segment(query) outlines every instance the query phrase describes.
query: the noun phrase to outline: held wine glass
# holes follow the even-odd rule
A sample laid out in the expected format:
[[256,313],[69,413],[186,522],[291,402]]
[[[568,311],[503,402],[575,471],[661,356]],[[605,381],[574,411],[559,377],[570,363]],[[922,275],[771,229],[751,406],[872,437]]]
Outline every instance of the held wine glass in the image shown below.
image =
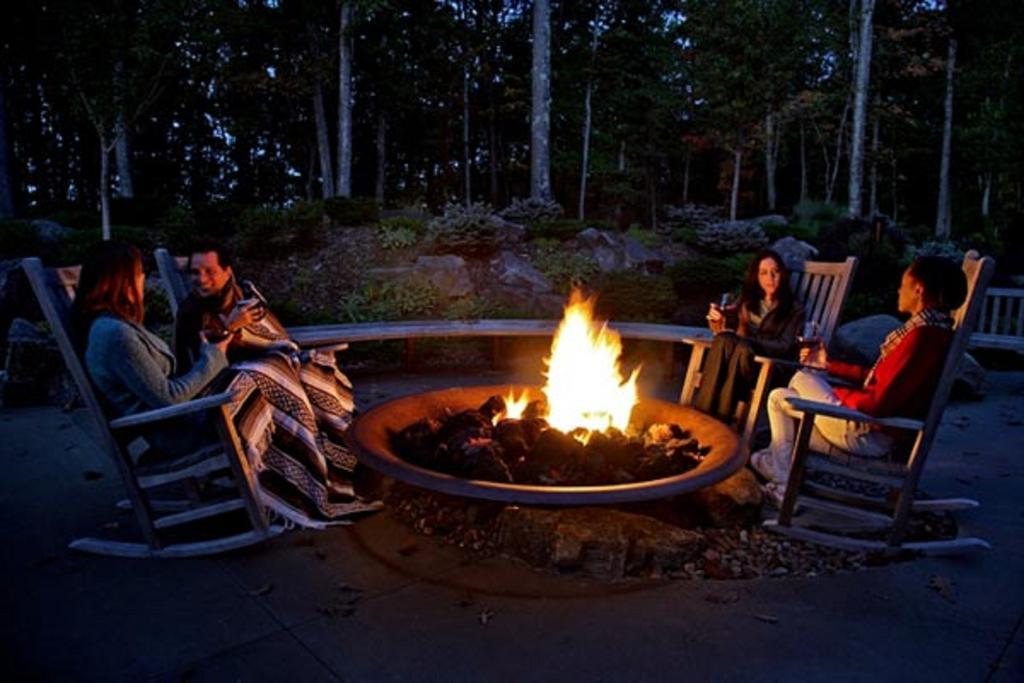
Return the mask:
[[808,349],[808,354],[807,359],[804,364],[809,367],[821,369],[825,366],[822,359],[823,343],[823,339],[821,334],[820,325],[817,321],[805,321],[801,334],[797,338],[798,345],[802,349]]

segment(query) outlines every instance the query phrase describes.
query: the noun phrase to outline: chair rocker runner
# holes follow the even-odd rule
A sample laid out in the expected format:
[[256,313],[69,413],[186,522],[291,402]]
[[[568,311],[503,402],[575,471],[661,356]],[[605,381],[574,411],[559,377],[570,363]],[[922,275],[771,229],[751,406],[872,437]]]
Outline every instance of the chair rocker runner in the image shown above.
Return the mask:
[[[923,421],[899,417],[876,418],[855,410],[798,398],[788,398],[790,406],[803,413],[793,448],[791,469],[777,519],[766,521],[764,526],[796,538],[850,550],[893,552],[907,550],[933,554],[950,554],[989,548],[989,544],[982,539],[966,537],[947,540],[906,542],[911,512],[960,510],[978,508],[979,502],[963,498],[937,499],[915,499],[915,493],[942,417],[961,359],[966,348],[994,269],[994,261],[990,257],[980,258],[975,251],[965,254],[963,266],[968,286],[966,302],[953,314],[954,333],[938,385]],[[883,459],[865,458],[843,453],[839,456],[814,453],[809,449],[816,415],[832,417],[907,431],[914,437],[909,455],[905,460],[896,452]],[[885,531],[885,540],[873,540],[850,536],[850,526],[817,529],[799,525],[802,520],[795,512],[799,506],[828,513],[866,528]],[[806,475],[809,468],[884,486],[890,493],[881,497],[851,493],[809,481]]]
[[[46,269],[38,258],[25,258],[22,265],[93,423],[99,446],[110,455],[123,480],[129,498],[117,506],[134,510],[143,542],[129,542],[92,538],[76,539],[68,547],[86,552],[127,557],[185,557],[223,552],[260,542],[282,532],[283,528],[269,523],[256,488],[255,475],[250,468],[228,412],[232,394],[223,393],[195,399],[179,404],[113,419],[107,416],[69,335],[69,315],[79,278],[80,266]],[[216,423],[221,442],[181,458],[149,465],[137,464],[131,453],[144,443],[145,430],[160,422],[203,410],[213,410],[218,412]],[[167,537],[171,528],[236,511],[243,511],[251,529],[230,535],[193,541],[171,541]],[[218,473],[229,474],[238,496],[204,501],[195,496],[190,499],[163,500],[150,496],[153,491],[174,483],[195,492],[197,479]]]
[[[829,344],[850,289],[857,264],[857,257],[848,257],[844,262],[805,262],[802,269],[794,269],[790,274],[790,282],[795,298],[803,304],[807,321],[817,322],[825,345]],[[775,368],[787,362],[763,356],[757,356],[755,360],[760,366],[754,389],[745,412],[738,415],[737,424],[742,426],[742,436],[750,445],[759,419],[765,408],[770,382]],[[681,341],[693,347],[679,400],[684,405],[692,404],[701,380],[701,375],[706,355],[711,346],[711,338],[686,338]]]

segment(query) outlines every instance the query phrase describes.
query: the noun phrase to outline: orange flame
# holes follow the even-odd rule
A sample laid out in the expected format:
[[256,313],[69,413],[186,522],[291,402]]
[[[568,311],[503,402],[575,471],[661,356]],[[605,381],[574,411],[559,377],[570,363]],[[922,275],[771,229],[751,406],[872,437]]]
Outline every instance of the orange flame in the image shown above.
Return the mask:
[[595,298],[585,298],[577,291],[573,291],[553,341],[550,356],[545,359],[547,382],[543,389],[549,406],[548,423],[565,433],[581,427],[592,432],[614,427],[624,431],[628,426],[632,410],[638,399],[636,384],[640,367],[636,369],[624,380],[619,362],[622,349],[619,333],[607,328],[607,323],[594,321]]

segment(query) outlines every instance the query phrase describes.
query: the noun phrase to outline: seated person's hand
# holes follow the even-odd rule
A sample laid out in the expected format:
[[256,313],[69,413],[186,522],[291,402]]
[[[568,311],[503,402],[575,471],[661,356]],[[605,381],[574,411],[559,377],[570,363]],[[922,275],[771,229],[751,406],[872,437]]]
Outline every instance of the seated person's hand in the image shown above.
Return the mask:
[[826,369],[828,360],[827,352],[823,345],[819,345],[811,348],[805,347],[801,348],[799,352],[799,360],[801,364],[813,368]]
[[247,327],[257,322],[263,317],[259,301],[252,299],[239,301],[232,309],[224,321],[225,326],[232,331]]
[[231,333],[215,339],[209,338],[206,332],[200,332],[200,338],[203,345],[208,345],[216,347],[220,349],[222,353],[226,354],[232,338]]
[[725,317],[717,305],[711,304],[706,318],[708,323],[709,329],[715,334],[722,332],[725,328]]

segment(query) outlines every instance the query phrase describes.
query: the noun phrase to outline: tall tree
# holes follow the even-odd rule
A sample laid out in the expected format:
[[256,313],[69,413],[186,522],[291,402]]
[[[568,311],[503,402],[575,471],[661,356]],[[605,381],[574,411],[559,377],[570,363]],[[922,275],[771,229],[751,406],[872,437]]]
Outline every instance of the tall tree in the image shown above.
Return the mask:
[[950,161],[952,134],[954,78],[957,44],[955,39],[951,38],[948,47],[946,70],[946,89],[944,103],[944,120],[939,179],[938,202],[935,229],[936,236],[940,238],[948,238],[951,230],[950,197],[949,187],[950,183]]
[[9,220],[15,215],[14,186],[12,179],[9,153],[8,120],[6,102],[6,73],[0,69],[0,220]]
[[342,197],[351,197],[352,149],[352,48],[351,26],[352,20],[352,4],[346,0],[342,1],[339,12],[339,41],[338,56],[339,60],[337,161],[336,194]]
[[320,172],[321,196],[326,199],[335,195],[334,173],[332,169],[331,154],[330,133],[324,100],[324,68],[319,33],[313,24],[309,23],[307,27],[309,50],[312,56],[313,65],[312,69],[313,85],[311,94],[316,132],[317,150]]
[[[860,217],[862,213],[862,196],[865,128],[869,85],[872,48],[874,0],[860,0],[859,16],[856,51],[856,74],[854,90],[853,120],[851,134],[849,184],[849,207],[848,212],[851,217]],[[853,4],[859,0],[850,0]]]
[[532,94],[531,121],[530,170],[530,197],[536,199],[551,199],[549,134],[550,128],[551,33],[549,0],[534,0],[533,10],[531,90]]

